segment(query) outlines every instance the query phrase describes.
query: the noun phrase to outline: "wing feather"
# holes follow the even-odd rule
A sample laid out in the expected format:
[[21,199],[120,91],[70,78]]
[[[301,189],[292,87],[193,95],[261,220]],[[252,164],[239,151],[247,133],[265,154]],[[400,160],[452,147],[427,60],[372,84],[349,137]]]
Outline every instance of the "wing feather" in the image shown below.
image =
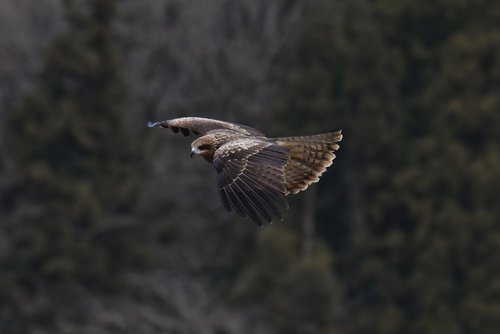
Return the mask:
[[245,183],[252,193],[254,193],[256,197],[256,200],[260,202],[262,206],[266,207],[275,217],[282,219],[282,215],[277,207],[274,202],[276,198],[269,194],[269,192],[264,189],[261,189],[255,186],[252,187],[253,180],[248,178],[246,175],[242,175],[241,180],[244,184]]
[[271,215],[266,211],[261,203],[255,198],[253,190],[247,187],[243,188],[244,183],[238,181],[233,184],[232,188],[234,188],[238,194],[241,200],[246,204],[245,207],[249,215],[252,219],[257,225],[262,226],[262,221],[260,216],[264,217],[267,221],[271,221],[272,219]]
[[227,211],[231,211],[232,210],[231,207],[228,196],[225,189],[220,189],[219,187],[218,191],[221,201],[222,202],[224,206]]
[[339,143],[343,139],[342,131],[339,131],[316,135],[297,137],[283,137],[275,139],[277,144],[288,148],[290,157],[289,161],[285,167],[285,173],[287,193],[292,193],[294,194],[307,189],[310,184],[317,182],[321,176],[332,163],[336,156],[334,152],[340,148]]
[[203,135],[214,130],[225,129],[240,133],[244,135],[251,136],[264,137],[264,134],[258,130],[248,126],[235,123],[221,121],[207,118],[195,117],[183,117],[174,119],[156,122],[148,122],[148,127],[154,127],[158,126],[166,128],[169,128],[176,133],[180,131],[184,136],[188,136],[191,132],[196,135]]
[[243,185],[244,189],[244,193],[251,199],[254,204],[259,210],[263,216],[268,220],[266,221],[272,221],[272,215],[280,219],[282,218],[281,213],[269,202],[270,198],[266,194],[267,191],[252,182],[247,182],[248,178],[243,174],[240,178],[236,183],[240,189]]
[[238,214],[249,217],[261,227],[263,221],[271,222],[276,218],[282,220],[281,210],[288,209],[288,204],[284,196],[286,192],[284,168],[288,161],[288,149],[257,138],[239,138],[223,145],[215,152],[213,164],[218,173],[218,183],[219,193],[224,206],[230,211],[234,209]]
[[244,217],[248,216],[247,215],[247,211],[248,211],[244,206],[239,197],[235,192],[233,188],[229,188],[226,190],[229,196],[229,202],[232,208],[239,214]]

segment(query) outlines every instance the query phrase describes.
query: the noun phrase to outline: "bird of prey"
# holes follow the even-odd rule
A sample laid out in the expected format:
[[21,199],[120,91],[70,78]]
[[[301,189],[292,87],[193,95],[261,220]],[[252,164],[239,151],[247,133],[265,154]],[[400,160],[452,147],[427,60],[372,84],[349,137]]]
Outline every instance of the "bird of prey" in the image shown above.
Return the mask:
[[322,134],[307,136],[268,138],[260,131],[244,125],[205,118],[193,117],[185,117],[157,122],[148,122],[148,126],[168,128],[187,136],[191,133],[200,136],[191,143],[191,157],[195,153],[214,165],[217,175],[217,184],[220,198],[225,208],[229,211],[233,210],[242,216],[250,218],[261,227],[264,221],[271,222],[276,219],[282,220],[282,211],[289,208],[285,196],[306,190],[309,185],[318,181],[323,172],[331,165],[343,136],[340,130]]

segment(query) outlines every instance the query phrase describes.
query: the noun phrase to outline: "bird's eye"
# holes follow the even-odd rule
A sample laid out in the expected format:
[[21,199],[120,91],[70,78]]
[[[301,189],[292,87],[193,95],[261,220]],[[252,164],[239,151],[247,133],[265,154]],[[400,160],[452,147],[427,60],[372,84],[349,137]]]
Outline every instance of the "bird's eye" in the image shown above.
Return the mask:
[[211,146],[208,144],[204,144],[202,145],[201,145],[197,148],[201,151],[209,150]]

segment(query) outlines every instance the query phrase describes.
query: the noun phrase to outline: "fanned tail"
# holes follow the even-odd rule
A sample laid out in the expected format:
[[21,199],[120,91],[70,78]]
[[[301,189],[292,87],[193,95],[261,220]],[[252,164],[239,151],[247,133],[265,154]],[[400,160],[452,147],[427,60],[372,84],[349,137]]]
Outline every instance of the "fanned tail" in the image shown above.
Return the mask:
[[333,153],[339,149],[339,143],[343,137],[340,129],[339,131],[316,135],[297,137],[284,137],[276,138],[276,143],[289,149],[290,158],[285,167],[285,177],[287,192],[295,194],[306,189],[312,183],[318,182],[319,178],[332,163],[336,156]]

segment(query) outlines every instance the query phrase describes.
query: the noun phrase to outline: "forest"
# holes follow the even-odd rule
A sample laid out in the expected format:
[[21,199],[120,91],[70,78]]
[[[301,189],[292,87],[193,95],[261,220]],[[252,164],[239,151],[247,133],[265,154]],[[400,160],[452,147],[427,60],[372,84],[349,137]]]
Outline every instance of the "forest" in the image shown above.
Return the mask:
[[[500,4],[497,0],[312,0],[1,0],[0,5],[0,334],[103,334],[107,333],[238,334],[498,334],[500,327]],[[251,221],[225,210],[217,193],[215,169],[198,157],[189,158],[193,136],[185,138],[163,129],[148,129],[147,122],[187,116],[206,117],[243,124],[262,130],[268,137],[308,135],[342,129],[344,135],[337,157],[318,183],[298,195],[289,196],[284,220],[260,228]]]

